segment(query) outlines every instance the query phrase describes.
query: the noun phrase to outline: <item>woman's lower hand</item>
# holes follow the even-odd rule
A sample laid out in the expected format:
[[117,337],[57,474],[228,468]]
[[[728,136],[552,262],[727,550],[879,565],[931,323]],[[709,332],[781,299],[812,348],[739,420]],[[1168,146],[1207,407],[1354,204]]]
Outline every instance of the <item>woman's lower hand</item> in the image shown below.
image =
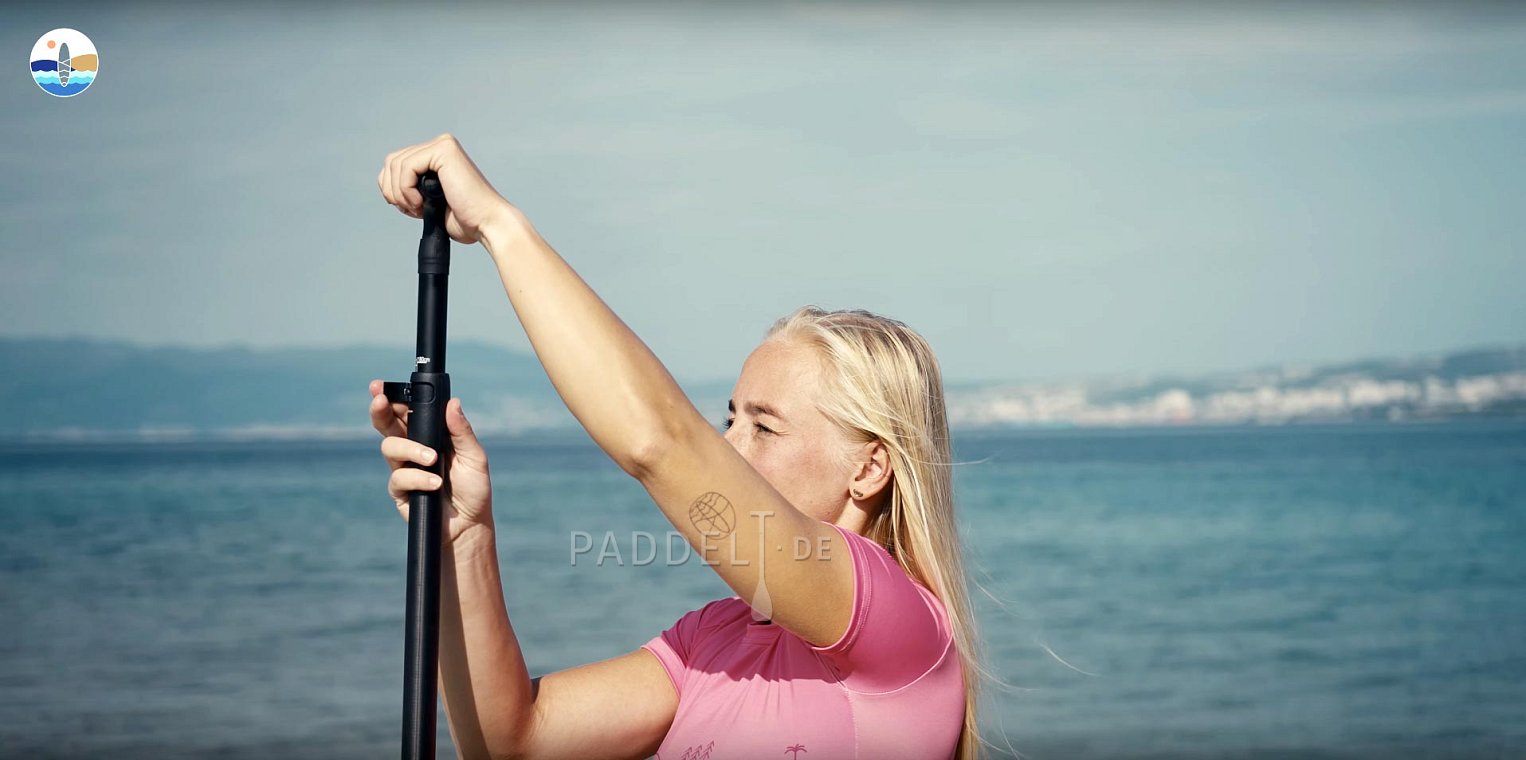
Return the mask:
[[487,456],[465,416],[458,398],[451,398],[446,406],[446,426],[452,441],[445,471],[447,475],[443,482],[432,473],[408,464],[433,465],[439,452],[407,438],[408,404],[389,402],[384,394],[384,381],[374,379],[370,384],[371,399],[370,412],[373,427],[383,435],[381,452],[392,471],[386,486],[405,522],[409,516],[410,492],[443,489],[445,496],[444,530],[446,543],[455,546],[482,539],[491,539],[494,525],[491,509],[491,483]]
[[423,197],[417,188],[418,177],[427,171],[434,171],[438,177],[447,201],[446,231],[453,240],[465,244],[476,243],[481,238],[482,229],[499,218],[520,213],[492,187],[455,138],[447,133],[428,141],[405,147],[387,155],[377,180],[383,197],[407,216],[421,219]]

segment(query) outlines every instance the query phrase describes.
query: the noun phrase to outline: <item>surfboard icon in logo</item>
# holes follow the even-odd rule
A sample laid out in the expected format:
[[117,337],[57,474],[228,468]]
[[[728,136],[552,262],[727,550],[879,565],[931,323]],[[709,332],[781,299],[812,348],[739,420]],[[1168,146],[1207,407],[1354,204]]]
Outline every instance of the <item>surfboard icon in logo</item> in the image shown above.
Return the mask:
[[61,28],[52,30],[40,37],[34,45],[31,57],[31,68],[34,80],[40,88],[52,95],[63,97],[71,97],[84,91],[92,84],[99,70],[99,56],[94,45],[84,34],[72,29]]
[[60,43],[60,50],[57,70],[61,86],[67,89],[69,75],[72,71],[67,43]]

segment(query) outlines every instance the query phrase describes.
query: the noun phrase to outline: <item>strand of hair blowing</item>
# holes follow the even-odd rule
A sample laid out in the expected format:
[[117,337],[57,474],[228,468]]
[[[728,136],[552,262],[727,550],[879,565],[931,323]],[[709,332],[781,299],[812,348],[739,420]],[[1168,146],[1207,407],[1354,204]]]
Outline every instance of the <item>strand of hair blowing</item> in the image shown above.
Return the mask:
[[967,589],[962,549],[954,513],[951,448],[940,368],[926,339],[899,321],[863,310],[827,311],[807,305],[776,321],[766,337],[800,340],[820,350],[824,382],[823,412],[857,444],[878,439],[888,448],[893,473],[889,499],[865,530],[865,535],[885,547],[907,572],[934,593],[945,605],[964,672],[966,709],[956,756],[960,760],[980,758],[982,743],[977,725],[979,685],[984,675],[973,608]]

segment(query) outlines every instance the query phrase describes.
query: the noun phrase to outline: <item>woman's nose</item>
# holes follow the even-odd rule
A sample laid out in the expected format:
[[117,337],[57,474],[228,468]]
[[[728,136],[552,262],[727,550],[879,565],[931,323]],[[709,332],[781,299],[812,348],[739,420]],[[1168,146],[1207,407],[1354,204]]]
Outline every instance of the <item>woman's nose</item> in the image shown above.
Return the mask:
[[734,425],[731,429],[726,430],[723,434],[723,438],[736,450],[746,458],[747,453],[744,448],[743,442],[746,438],[741,436],[737,429],[739,427]]

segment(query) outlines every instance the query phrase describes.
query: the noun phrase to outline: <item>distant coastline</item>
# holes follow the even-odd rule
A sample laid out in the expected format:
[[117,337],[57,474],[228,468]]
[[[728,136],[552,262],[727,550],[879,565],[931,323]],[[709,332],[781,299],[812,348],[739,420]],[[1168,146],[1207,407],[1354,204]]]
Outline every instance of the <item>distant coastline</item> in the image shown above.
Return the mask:
[[[375,436],[366,420],[367,382],[373,378],[397,379],[398,355],[407,355],[407,346],[278,349],[143,347],[124,342],[87,339],[2,338],[0,347],[17,368],[0,377],[0,391],[20,401],[0,422],[0,435],[8,442],[112,443],[139,442],[354,440]],[[1266,367],[1243,371],[1192,375],[1035,382],[949,383],[946,391],[950,426],[958,431],[1378,423],[1403,424],[1462,419],[1526,418],[1526,347],[1520,345],[1400,359],[1373,359],[1314,367]],[[461,398],[480,436],[581,440],[584,434],[560,400],[533,356],[489,343],[462,341],[452,345],[453,392]],[[680,383],[698,408],[718,424],[733,383],[730,379]]]
[[[1526,424],[1526,413],[1490,414],[1396,419],[1304,420],[1277,422],[1206,423],[1187,424],[1087,425],[1061,424],[957,426],[951,428],[956,441],[963,437],[1044,436],[1213,434],[1217,433],[1328,428],[1347,428],[1355,430],[1406,429],[1459,425]],[[150,430],[134,431],[74,430],[48,434],[30,434],[0,441],[0,449],[44,446],[64,448],[102,446],[138,446],[302,444],[322,445],[373,444],[379,437],[369,426],[334,429],[244,430]],[[540,445],[596,446],[581,430],[561,427],[479,434],[485,444],[522,442]]]

